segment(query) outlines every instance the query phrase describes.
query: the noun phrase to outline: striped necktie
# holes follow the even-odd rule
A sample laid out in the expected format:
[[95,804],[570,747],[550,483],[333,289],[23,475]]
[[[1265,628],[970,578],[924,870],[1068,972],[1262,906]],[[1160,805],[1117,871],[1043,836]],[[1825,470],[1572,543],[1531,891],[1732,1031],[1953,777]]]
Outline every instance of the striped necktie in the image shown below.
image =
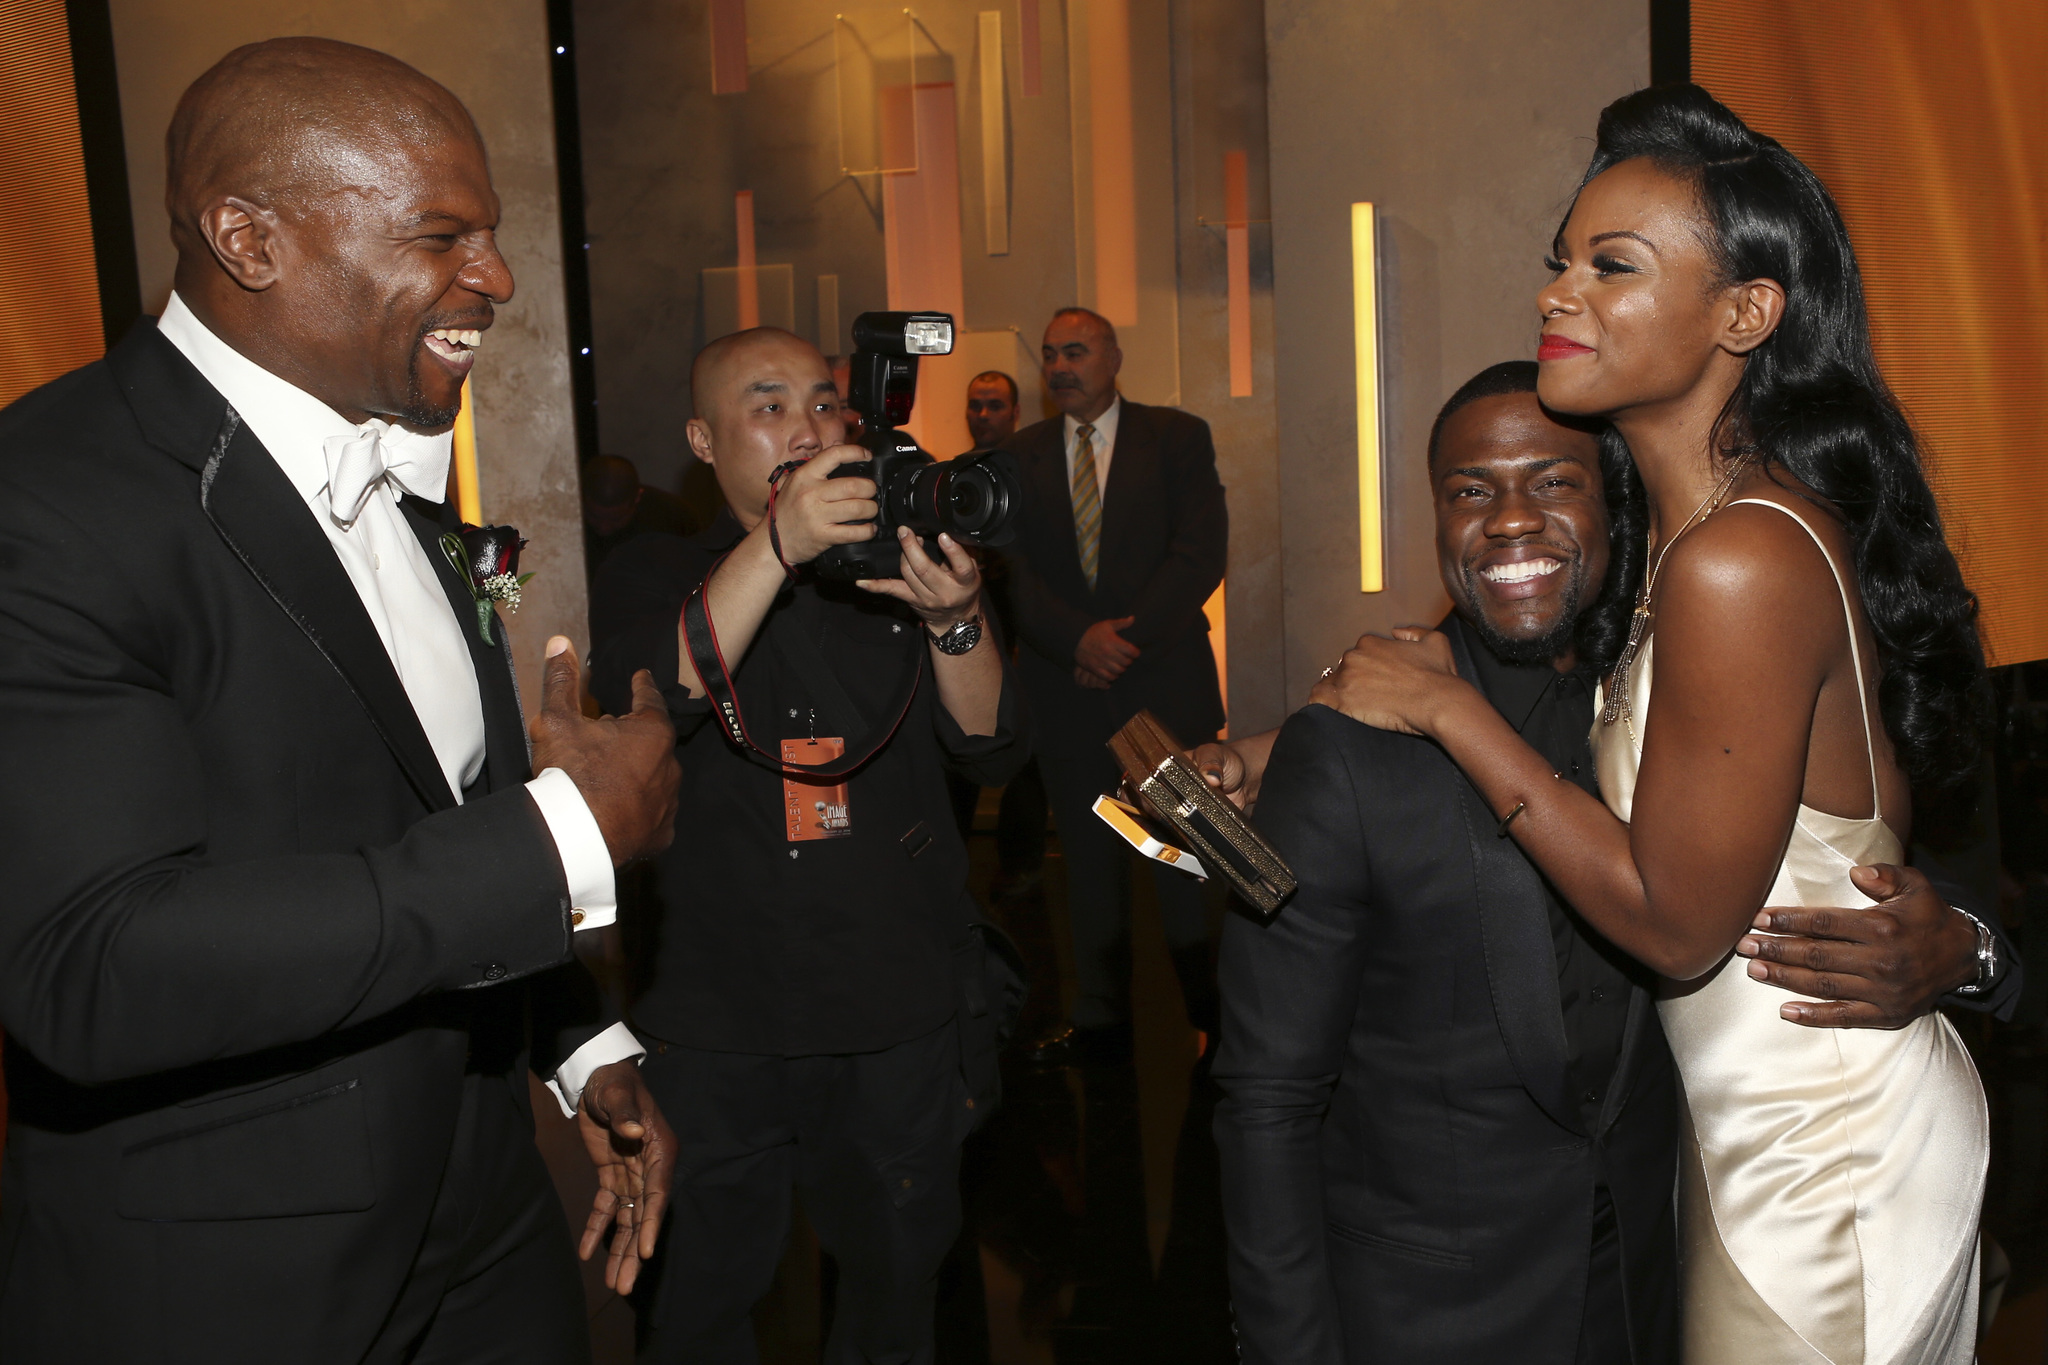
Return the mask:
[[1101,523],[1101,505],[1093,443],[1095,429],[1092,424],[1082,424],[1077,429],[1071,488],[1074,523],[1081,567],[1091,589],[1096,587],[1098,576]]

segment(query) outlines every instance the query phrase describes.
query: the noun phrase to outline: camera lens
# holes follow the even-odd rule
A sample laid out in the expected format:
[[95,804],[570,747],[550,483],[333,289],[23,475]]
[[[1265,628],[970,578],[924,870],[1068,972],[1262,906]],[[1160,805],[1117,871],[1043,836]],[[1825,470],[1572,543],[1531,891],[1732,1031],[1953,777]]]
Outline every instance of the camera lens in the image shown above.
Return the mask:
[[968,544],[1001,544],[1005,540],[1017,506],[1013,479],[1003,467],[985,459],[962,458],[947,462],[930,464],[905,471],[901,494],[891,499],[902,521],[921,535],[932,536],[944,532]]
[[944,503],[952,525],[948,529],[958,538],[979,541],[1007,511],[1008,499],[1005,492],[985,466],[971,465],[966,468],[950,471],[944,491]]

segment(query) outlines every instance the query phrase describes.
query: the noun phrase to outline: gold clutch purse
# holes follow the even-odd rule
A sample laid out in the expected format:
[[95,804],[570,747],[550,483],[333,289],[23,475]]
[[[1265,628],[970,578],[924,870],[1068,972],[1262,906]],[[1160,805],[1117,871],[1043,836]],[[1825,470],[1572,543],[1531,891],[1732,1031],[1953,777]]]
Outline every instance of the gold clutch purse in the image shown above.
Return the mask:
[[1108,746],[1125,774],[1126,784],[1146,813],[1170,826],[1187,849],[1228,880],[1238,895],[1265,917],[1275,914],[1297,887],[1292,871],[1228,799],[1212,790],[1172,734],[1148,711],[1140,711],[1113,736]]

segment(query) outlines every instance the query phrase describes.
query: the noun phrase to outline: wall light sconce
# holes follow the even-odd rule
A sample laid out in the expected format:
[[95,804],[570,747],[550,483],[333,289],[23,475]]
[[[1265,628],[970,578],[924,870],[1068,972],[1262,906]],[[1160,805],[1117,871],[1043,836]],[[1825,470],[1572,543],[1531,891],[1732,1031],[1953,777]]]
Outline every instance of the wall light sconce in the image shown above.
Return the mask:
[[1351,205],[1359,519],[1361,591],[1370,593],[1384,590],[1384,512],[1383,419],[1378,236],[1374,203],[1362,202]]

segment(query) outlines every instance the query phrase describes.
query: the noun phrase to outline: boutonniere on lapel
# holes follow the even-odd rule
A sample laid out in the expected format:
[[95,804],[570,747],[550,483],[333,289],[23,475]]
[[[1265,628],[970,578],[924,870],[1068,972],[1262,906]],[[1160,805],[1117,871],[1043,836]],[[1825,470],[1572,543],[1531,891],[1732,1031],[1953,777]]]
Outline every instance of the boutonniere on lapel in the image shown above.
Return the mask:
[[519,554],[527,543],[514,528],[506,526],[477,527],[465,525],[459,533],[445,533],[439,541],[444,552],[464,582],[476,606],[478,632],[483,644],[495,646],[492,622],[494,607],[501,605],[511,614],[516,614],[521,600],[521,588],[534,575],[518,573]]

